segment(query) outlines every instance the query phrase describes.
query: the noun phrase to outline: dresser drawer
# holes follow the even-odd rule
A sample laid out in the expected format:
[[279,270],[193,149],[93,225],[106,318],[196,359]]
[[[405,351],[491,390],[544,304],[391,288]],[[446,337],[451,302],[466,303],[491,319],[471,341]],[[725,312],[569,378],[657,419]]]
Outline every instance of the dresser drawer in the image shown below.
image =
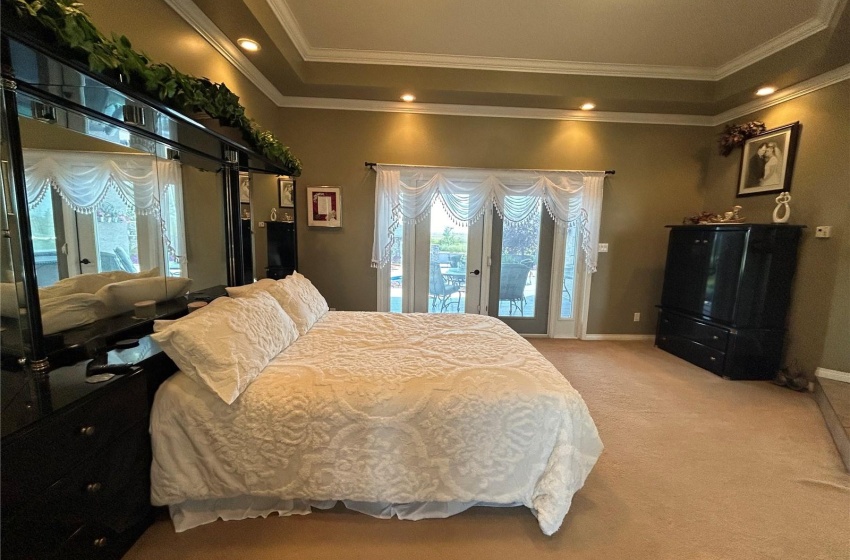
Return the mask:
[[3,447],[3,464],[2,473],[4,524],[9,516],[14,516],[21,505],[40,495],[52,484],[61,479],[86,458],[98,452],[117,436],[145,419],[148,415],[145,378],[141,375],[135,375],[130,378],[118,380],[114,387],[105,387],[102,395],[60,412],[39,425],[23,438]]
[[136,525],[150,513],[149,474],[151,457],[147,418],[132,427],[113,443],[78,466],[68,475],[51,486],[39,496],[34,496],[10,519],[4,519],[3,551],[33,550],[36,558],[40,556],[39,550],[55,550],[83,526],[95,524],[118,535]]
[[722,352],[681,336],[669,334],[660,333],[656,338],[656,345],[660,348],[667,351],[696,365],[719,375],[723,375],[725,360],[725,354]]
[[691,340],[703,345],[725,352],[727,348],[729,334],[728,330],[710,325],[693,319],[676,314],[662,311],[660,315],[660,327],[659,332],[666,335],[674,335]]

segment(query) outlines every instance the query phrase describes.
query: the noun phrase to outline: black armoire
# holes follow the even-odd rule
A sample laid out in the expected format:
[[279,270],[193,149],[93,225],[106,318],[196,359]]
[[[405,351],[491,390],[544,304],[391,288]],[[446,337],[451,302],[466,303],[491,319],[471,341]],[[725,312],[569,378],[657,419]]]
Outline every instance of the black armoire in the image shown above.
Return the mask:
[[716,374],[732,379],[772,379],[780,367],[798,245],[803,226],[763,224],[671,226],[656,341],[658,347]]
[[286,222],[266,221],[268,266],[266,270],[267,277],[273,279],[281,279],[291,274],[297,267],[297,250],[295,222]]

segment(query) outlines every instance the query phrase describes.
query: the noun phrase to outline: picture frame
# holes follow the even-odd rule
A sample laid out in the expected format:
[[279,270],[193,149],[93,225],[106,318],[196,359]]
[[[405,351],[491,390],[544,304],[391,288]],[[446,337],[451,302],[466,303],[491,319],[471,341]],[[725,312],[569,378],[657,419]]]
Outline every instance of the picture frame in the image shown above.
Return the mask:
[[295,181],[290,177],[278,177],[279,203],[279,207],[284,208],[294,208],[295,204]]
[[772,193],[786,192],[790,190],[791,181],[801,126],[799,122],[775,128],[748,139],[744,143],[738,184],[737,197],[744,197]]
[[341,187],[334,187],[320,186],[320,187],[307,187],[307,208],[308,226],[337,228],[341,227],[341,213],[342,209],[341,198]]
[[239,172],[239,181],[240,203],[250,204],[250,190],[251,181],[249,173],[243,173]]

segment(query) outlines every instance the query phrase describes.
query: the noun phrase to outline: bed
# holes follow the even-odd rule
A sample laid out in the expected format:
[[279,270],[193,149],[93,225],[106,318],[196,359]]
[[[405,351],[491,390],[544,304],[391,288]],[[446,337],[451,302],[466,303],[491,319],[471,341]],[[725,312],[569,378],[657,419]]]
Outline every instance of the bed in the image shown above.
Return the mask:
[[527,506],[537,518],[542,532],[551,536],[559,526],[603,448],[583,399],[548,361],[499,319],[475,315],[441,315],[330,311],[270,362],[231,405],[180,371],[158,389],[152,412],[151,425],[154,459],[151,472],[153,504],[168,506],[177,532],[211,521],[281,514],[302,514],[343,501],[347,507],[379,517],[421,518],[450,516],[474,505]]

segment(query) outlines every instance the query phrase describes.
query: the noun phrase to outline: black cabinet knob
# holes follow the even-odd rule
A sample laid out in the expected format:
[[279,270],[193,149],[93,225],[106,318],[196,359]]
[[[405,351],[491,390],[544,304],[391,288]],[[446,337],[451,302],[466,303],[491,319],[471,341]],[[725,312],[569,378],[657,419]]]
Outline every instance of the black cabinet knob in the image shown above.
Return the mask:
[[106,546],[108,540],[104,537],[99,537],[101,538],[96,538],[93,542],[93,546],[97,548],[101,548]]
[[94,426],[85,426],[80,429],[80,434],[83,436],[90,437],[94,435],[96,430]]
[[86,487],[86,491],[90,493],[96,493],[100,491],[102,487],[101,483],[97,482],[93,482],[95,483],[89,483]]

